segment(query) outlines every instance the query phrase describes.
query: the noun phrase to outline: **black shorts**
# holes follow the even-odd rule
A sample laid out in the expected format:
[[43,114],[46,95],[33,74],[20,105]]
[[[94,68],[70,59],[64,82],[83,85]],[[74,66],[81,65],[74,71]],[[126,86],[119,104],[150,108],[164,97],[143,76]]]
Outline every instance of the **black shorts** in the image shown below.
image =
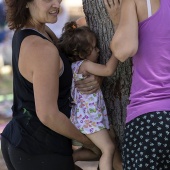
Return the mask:
[[4,159],[7,166],[8,170],[74,170],[74,164],[72,156],[65,156],[58,154],[47,154],[31,155],[25,152],[24,151],[13,146],[2,136],[1,143],[1,147]]
[[157,112],[153,112],[142,115],[127,123],[125,130],[123,149],[123,154],[124,170],[170,170],[170,111],[161,111]]

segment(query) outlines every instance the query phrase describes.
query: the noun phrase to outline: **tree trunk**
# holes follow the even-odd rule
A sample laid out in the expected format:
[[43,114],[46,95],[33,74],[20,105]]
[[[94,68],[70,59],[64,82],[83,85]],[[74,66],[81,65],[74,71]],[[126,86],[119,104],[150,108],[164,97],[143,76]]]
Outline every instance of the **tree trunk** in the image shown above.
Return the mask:
[[[123,140],[123,135],[125,124],[126,111],[126,107],[129,101],[128,99],[130,90],[131,80],[131,75],[132,73],[131,68],[132,64],[131,63],[131,59],[129,59],[123,63],[119,63],[116,71],[113,76],[104,79],[102,89],[104,96],[107,108],[110,121],[110,122],[113,126],[116,133],[116,134],[120,148]],[[98,39],[98,43],[100,50],[100,55],[99,62],[103,64],[105,64],[111,55],[111,51],[109,49],[109,45],[112,37],[114,33],[114,31],[112,23],[107,13],[104,5],[103,0],[82,0],[83,2],[83,7],[86,18],[86,20],[89,26],[97,35]]]

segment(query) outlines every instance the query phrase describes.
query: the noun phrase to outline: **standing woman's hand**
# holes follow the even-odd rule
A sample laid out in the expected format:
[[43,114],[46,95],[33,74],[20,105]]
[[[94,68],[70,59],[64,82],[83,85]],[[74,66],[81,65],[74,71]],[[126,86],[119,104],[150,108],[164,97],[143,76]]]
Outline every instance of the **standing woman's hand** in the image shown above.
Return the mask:
[[76,81],[75,84],[78,90],[84,94],[91,94],[97,91],[100,87],[100,86],[102,83],[103,78],[101,77],[100,77],[93,75],[88,75],[90,76],[86,76],[88,77],[82,80]]
[[116,29],[119,23],[120,17],[120,9],[122,0],[104,0],[104,3],[109,16],[112,21],[113,25],[114,25],[114,29]]

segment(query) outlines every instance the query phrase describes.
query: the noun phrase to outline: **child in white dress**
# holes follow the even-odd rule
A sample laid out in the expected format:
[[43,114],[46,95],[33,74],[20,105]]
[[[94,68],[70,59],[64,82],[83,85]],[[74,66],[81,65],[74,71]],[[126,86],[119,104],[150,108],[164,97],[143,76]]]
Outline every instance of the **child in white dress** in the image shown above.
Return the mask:
[[[63,29],[63,33],[59,41],[59,49],[63,51],[70,59],[72,63],[73,78],[71,90],[71,95],[73,102],[70,119],[75,126],[84,134],[100,149],[101,153],[99,164],[100,170],[112,170],[113,161],[113,157],[115,149],[114,143],[112,141],[108,131],[109,127],[109,123],[108,119],[107,112],[101,89],[92,94],[83,94],[75,87],[75,82],[79,80],[84,79],[90,74],[93,74],[99,76],[111,76],[116,69],[117,65],[117,60],[113,55],[105,65],[97,64],[99,52],[99,50],[96,45],[97,42],[95,33],[90,30],[87,26],[80,27],[78,28],[76,22],[68,22]],[[75,161],[77,161],[77,157],[81,158],[78,160],[88,160],[96,158],[96,151],[92,151],[83,148],[80,152],[82,153],[77,156],[73,154]]]

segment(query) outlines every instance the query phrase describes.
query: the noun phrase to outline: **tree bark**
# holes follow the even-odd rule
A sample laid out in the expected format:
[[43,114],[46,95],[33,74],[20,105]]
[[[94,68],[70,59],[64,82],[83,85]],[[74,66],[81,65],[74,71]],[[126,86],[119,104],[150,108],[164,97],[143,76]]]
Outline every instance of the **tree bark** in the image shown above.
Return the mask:
[[[116,71],[113,76],[105,78],[103,82],[102,89],[104,96],[109,117],[110,122],[113,126],[116,133],[117,138],[119,145],[120,149],[123,141],[123,134],[125,125],[126,111],[126,107],[129,102],[128,97],[129,97],[131,81],[132,69],[131,59],[129,59],[123,63],[119,63]],[[100,63],[105,64],[111,55],[111,51],[109,50],[109,46],[112,36],[113,38],[114,31],[112,23],[107,13],[104,5],[103,0],[82,0],[83,4],[83,8],[86,18],[87,23],[92,30],[97,34],[98,39],[98,43],[100,51],[100,55],[99,60]]]

